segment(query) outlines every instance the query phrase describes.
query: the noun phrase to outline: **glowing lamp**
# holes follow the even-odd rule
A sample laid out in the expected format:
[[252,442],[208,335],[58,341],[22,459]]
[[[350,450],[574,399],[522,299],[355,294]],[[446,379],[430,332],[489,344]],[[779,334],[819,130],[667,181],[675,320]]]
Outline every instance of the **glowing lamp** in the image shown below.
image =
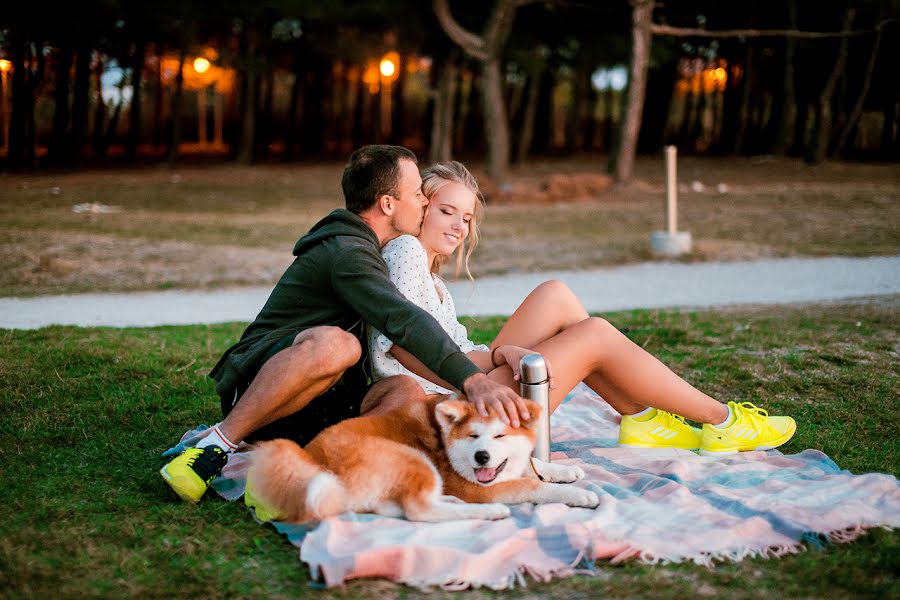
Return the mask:
[[12,69],[12,65],[11,61],[4,59],[0,59],[0,71],[7,72],[11,70]]
[[198,58],[194,60],[193,65],[194,70],[198,73],[201,74],[205,73],[210,67],[210,62],[206,59],[202,57],[198,57]]
[[389,77],[393,76],[396,70],[396,66],[392,60],[385,58],[380,62],[379,69],[381,74],[385,77]]

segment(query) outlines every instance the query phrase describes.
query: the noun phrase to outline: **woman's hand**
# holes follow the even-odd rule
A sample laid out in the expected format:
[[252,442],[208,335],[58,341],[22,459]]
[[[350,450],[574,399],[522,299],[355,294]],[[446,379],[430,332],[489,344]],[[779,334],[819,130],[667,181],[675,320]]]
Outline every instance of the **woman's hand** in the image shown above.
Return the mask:
[[[492,363],[498,367],[505,363],[509,365],[513,373],[515,382],[521,381],[520,365],[523,357],[529,354],[535,353],[535,351],[525,348],[512,345],[502,345],[493,349],[491,355]],[[552,373],[552,368],[549,360],[544,356],[548,376],[550,389],[556,389],[555,380]]]

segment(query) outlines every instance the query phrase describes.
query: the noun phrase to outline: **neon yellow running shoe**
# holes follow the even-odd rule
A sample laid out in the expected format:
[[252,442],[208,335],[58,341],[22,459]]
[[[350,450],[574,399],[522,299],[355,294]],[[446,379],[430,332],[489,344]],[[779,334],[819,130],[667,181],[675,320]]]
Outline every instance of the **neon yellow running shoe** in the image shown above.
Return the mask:
[[283,515],[279,514],[274,508],[267,506],[254,496],[251,480],[247,479],[244,495],[244,501],[246,506],[252,508],[257,519],[263,522],[277,521],[282,519]]
[[219,476],[227,461],[227,454],[221,449],[216,446],[208,446],[204,448],[189,448],[167,464],[160,470],[160,474],[169,485],[183,500],[193,503],[197,503],[206,491],[213,480]]
[[786,443],[796,432],[796,422],[790,416],[769,416],[766,411],[748,402],[739,403],[729,402],[734,418],[732,424],[721,428],[708,424],[703,424],[700,454],[727,454],[744,451],[773,449]]
[[695,450],[700,447],[701,429],[686,424],[683,417],[656,408],[656,414],[646,420],[627,415],[623,416],[619,433],[619,445],[629,447],[658,448],[676,448],[690,450]]

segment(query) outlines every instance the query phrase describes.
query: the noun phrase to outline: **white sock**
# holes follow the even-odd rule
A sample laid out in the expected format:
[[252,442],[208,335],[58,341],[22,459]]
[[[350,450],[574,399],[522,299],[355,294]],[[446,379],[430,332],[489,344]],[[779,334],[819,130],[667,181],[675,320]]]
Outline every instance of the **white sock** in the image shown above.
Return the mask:
[[728,412],[726,419],[722,422],[718,424],[713,425],[718,428],[722,428],[730,424],[733,418],[733,414],[730,406],[726,405]]
[[210,433],[199,442],[196,446],[198,448],[203,448],[215,445],[225,452],[228,453],[232,452],[237,449],[237,445],[230,441],[219,428],[217,425],[211,429]]
[[643,410],[630,416],[634,417],[638,417],[646,415],[652,411],[655,410],[653,407],[648,407]]

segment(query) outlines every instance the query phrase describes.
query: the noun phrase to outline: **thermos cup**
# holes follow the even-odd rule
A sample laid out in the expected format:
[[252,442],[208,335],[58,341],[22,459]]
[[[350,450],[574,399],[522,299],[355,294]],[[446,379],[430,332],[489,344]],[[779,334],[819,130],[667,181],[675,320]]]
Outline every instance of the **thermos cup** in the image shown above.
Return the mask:
[[541,414],[538,422],[535,448],[533,453],[534,457],[545,462],[550,462],[550,430],[549,379],[546,361],[540,354],[532,353],[523,357],[520,364],[520,395],[524,398],[534,401],[541,407]]

